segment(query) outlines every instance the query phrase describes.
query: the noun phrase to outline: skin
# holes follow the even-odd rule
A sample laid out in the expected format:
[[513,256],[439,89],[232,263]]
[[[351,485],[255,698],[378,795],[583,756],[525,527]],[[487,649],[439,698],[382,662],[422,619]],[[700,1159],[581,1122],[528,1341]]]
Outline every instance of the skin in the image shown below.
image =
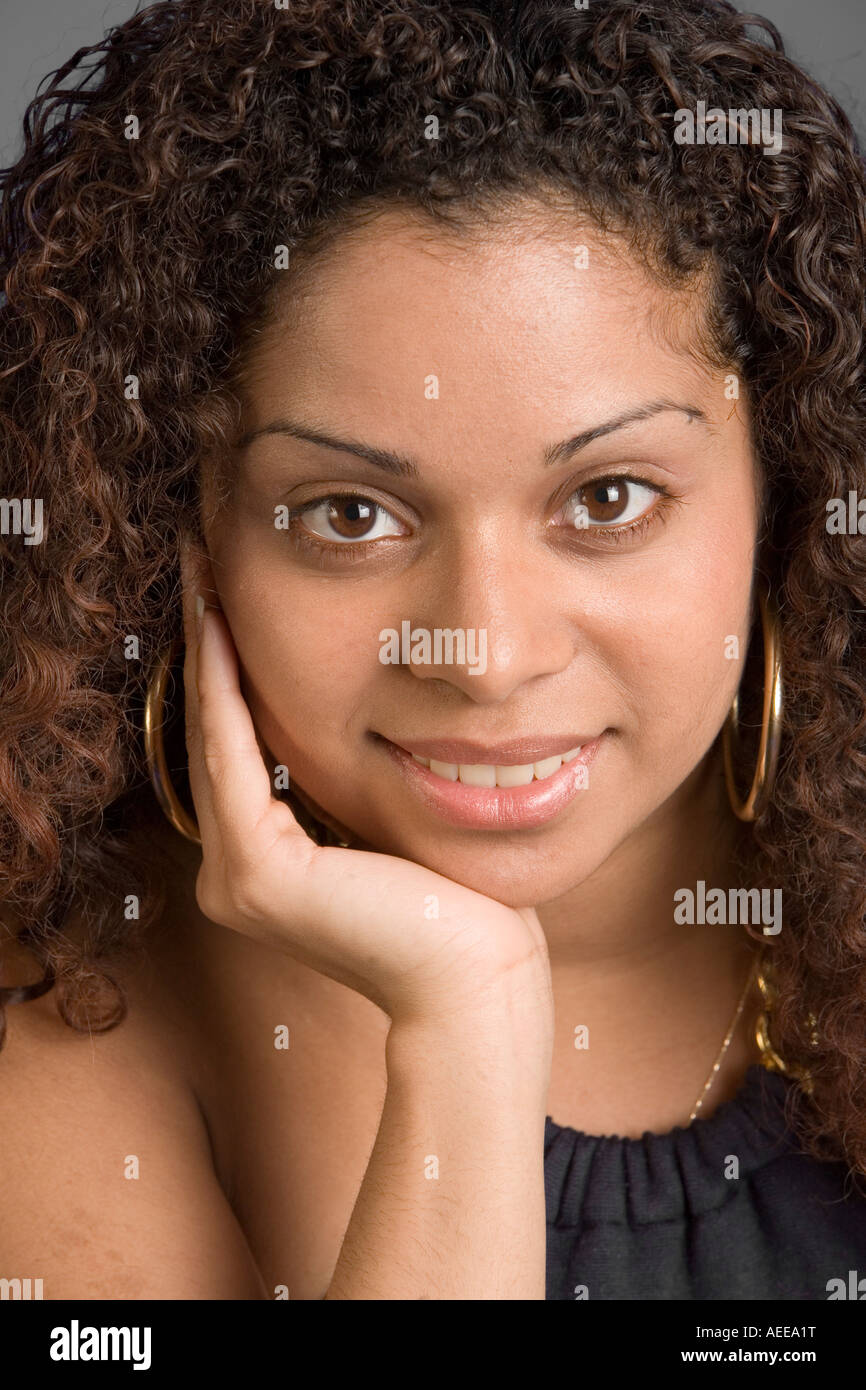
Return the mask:
[[[685,1124],[724,1038],[754,955],[743,927],[679,926],[672,919],[677,887],[735,885],[731,857],[739,827],[728,808],[717,743],[746,655],[756,528],[755,466],[745,401],[732,410],[721,369],[708,369],[697,352],[701,289],[679,296],[655,283],[618,245],[545,209],[523,206],[518,217],[463,241],[392,214],[337,242],[294,276],[247,359],[240,436],[291,414],[341,436],[416,456],[417,479],[390,477],[352,456],[272,433],[236,455],[235,487],[224,509],[205,473],[205,557],[183,554],[186,750],[202,848],[179,836],[154,805],[153,835],[169,862],[165,914],[124,982],[130,1007],[124,1027],[88,1037],[65,1027],[49,994],[11,1013],[0,1099],[0,1265],[41,1270],[51,1297],[270,1298],[284,1286],[294,1299],[545,1297],[543,1117],[598,1135],[639,1136]],[[484,740],[606,731],[587,787],[554,819],[529,831],[456,831],[415,801],[370,731],[400,739],[459,736]],[[297,548],[273,523],[275,505],[302,506],[351,486],[389,509],[399,535],[344,566]],[[566,500],[588,481],[625,470],[672,492],[666,521],[617,544],[564,525]],[[416,626],[487,628],[488,669],[382,665],[378,633],[406,619]],[[314,847],[271,788],[275,764],[287,764],[294,788],[370,852]],[[659,397],[689,405],[595,440],[570,461],[543,468],[545,448]],[[700,1114],[706,1118],[737,1089],[756,1053],[744,1016]],[[117,1183],[118,1163],[139,1155],[144,1181]],[[211,607],[200,643],[192,616],[196,591]],[[425,921],[419,906],[432,891],[442,902],[439,920]],[[291,1026],[291,1050],[275,1049],[274,1026]],[[442,1183],[425,1180],[429,1155],[442,1157]],[[590,248],[587,268],[574,268],[574,246]],[[430,372],[440,379],[438,400],[423,393]],[[574,1048],[577,1026],[589,1028],[589,1049]],[[660,503],[642,492],[632,517]]]
[[[290,416],[329,434],[412,456],[418,478],[393,477],[354,455],[278,434],[263,435],[236,454],[235,487],[226,507],[207,494],[205,534],[211,564],[208,600],[223,609],[238,654],[243,690],[268,765],[287,764],[295,786],[358,841],[412,861],[512,908],[536,907],[550,954],[557,1022],[549,1105],[555,1117],[593,1132],[639,1133],[684,1122],[720,1046],[752,958],[742,927],[678,927],[671,908],[676,887],[735,884],[729,863],[737,826],[727,806],[716,740],[738,685],[748,641],[757,515],[755,462],[745,401],[733,412],[722,370],[707,367],[697,348],[703,295],[662,288],[617,243],[529,205],[484,235],[460,240],[393,212],[342,238],[288,290],[245,363],[242,435]],[[449,826],[415,800],[370,731],[401,741],[449,736],[491,741],[524,735],[607,732],[588,785],[554,820],[530,830],[470,830]],[[303,507],[348,488],[384,508],[376,533],[395,532],[347,560],[295,544],[274,522],[275,506]],[[381,664],[379,632],[406,619],[415,626],[487,629],[488,669]],[[629,515],[653,515],[647,528],[618,542],[567,525],[566,501],[590,481],[624,473],[669,491],[669,499],[637,488]],[[599,437],[566,461],[544,467],[545,448],[660,398],[683,405]],[[733,1093],[756,1054],[743,1029],[729,1050],[704,1114]],[[592,1044],[577,1073],[572,1031],[588,1024]],[[337,542],[333,529],[308,512],[302,523]],[[589,247],[588,267],[575,268],[574,247]],[[423,385],[434,372],[440,398],[427,399]],[[264,969],[250,958],[248,987]],[[739,658],[728,659],[731,636],[739,638]]]

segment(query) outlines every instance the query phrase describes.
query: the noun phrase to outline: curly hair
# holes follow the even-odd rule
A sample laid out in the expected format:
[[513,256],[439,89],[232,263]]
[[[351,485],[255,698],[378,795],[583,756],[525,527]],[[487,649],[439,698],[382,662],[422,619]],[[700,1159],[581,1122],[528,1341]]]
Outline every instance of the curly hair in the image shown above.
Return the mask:
[[[603,229],[624,235],[666,284],[687,285],[708,271],[712,348],[718,361],[735,364],[748,393],[764,498],[758,565],[776,595],[786,695],[780,761],[771,804],[742,839],[740,882],[783,888],[787,920],[773,951],[778,1000],[772,1018],[774,1045],[793,1068],[809,1067],[814,1092],[793,1085],[791,1118],[815,1158],[844,1158],[855,1181],[866,1169],[866,567],[860,537],[827,534],[826,501],[866,487],[864,459],[864,161],[845,111],[787,57],[776,27],[720,0],[595,0],[585,9],[553,0],[509,4],[398,0],[166,0],[143,11],[59,68],[25,114],[23,155],[1,174],[0,248],[6,297],[0,309],[0,495],[43,499],[49,524],[39,545],[0,533],[0,899],[8,936],[36,957],[43,979],[0,990],[0,1044],[6,1007],[55,988],[59,1013],[72,1028],[111,1029],[126,1015],[125,991],[111,973],[111,961],[140,947],[164,905],[146,825],[150,797],[141,731],[144,692],[158,652],[179,633],[179,536],[201,536],[199,469],[229,460],[239,416],[232,385],[248,343],[288,281],[276,264],[280,246],[303,261],[368,213],[394,205],[448,227],[483,225],[512,199],[558,197]],[[674,114],[698,104],[784,112],[784,144],[774,155],[750,144],[679,144]]]

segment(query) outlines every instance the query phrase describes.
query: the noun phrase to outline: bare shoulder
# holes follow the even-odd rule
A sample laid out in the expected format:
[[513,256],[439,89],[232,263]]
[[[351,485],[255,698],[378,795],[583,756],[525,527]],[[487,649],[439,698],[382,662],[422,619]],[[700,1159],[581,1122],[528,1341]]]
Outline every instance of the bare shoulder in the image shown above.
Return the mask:
[[158,993],[151,995],[135,972],[123,979],[129,1002],[128,1017],[112,1031],[91,1034],[75,1032],[59,1017],[53,993],[7,1009],[7,1035],[0,1060],[0,1278],[42,1278],[45,1299],[255,1299],[268,1297],[243,1233],[224,1194],[215,1168],[207,1126],[192,1083],[187,1046],[181,1027]]

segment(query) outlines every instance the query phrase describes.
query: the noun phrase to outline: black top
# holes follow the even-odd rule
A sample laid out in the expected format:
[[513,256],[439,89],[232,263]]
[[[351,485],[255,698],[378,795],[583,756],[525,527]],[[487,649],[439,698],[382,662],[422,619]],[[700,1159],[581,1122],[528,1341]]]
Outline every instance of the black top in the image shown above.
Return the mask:
[[546,1119],[544,1144],[547,1221],[547,1300],[638,1300],[827,1300],[840,1289],[827,1281],[844,1280],[845,1296],[866,1298],[866,1199],[848,1190],[846,1164],[816,1160],[806,1155],[784,1121],[783,1106],[788,1079],[757,1064],[750,1066],[739,1092],[710,1115],[661,1135],[645,1132],[641,1139],[588,1135]]

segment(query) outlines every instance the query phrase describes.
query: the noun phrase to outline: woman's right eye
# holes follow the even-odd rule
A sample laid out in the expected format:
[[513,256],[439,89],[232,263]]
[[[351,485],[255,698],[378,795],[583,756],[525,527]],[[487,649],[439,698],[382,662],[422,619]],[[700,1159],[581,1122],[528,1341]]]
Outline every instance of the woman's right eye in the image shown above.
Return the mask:
[[348,544],[355,542],[367,542],[390,536],[406,534],[405,529],[382,505],[368,498],[357,495],[334,495],[317,501],[303,508],[296,508],[292,514],[308,532],[324,541]]

